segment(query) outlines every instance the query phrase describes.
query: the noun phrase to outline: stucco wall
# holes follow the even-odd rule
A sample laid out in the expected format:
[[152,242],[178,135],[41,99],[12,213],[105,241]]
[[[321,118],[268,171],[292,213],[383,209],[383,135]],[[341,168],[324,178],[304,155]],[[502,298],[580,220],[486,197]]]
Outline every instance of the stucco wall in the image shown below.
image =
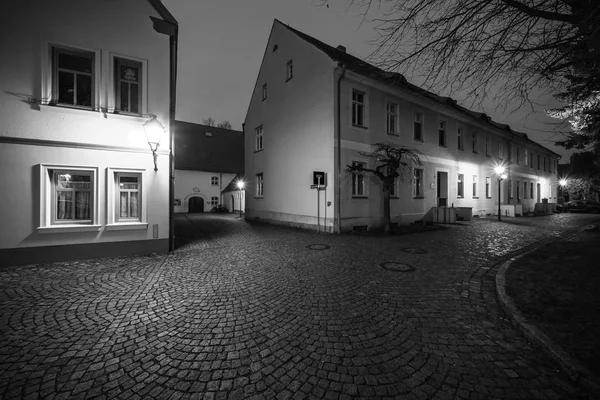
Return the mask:
[[[204,212],[208,212],[212,209],[211,200],[212,197],[218,197],[218,204],[223,204],[225,198],[221,195],[221,191],[235,178],[236,174],[230,173],[226,173],[199,171],[175,170],[175,200],[180,199],[180,205],[176,205],[174,211],[177,212],[189,212],[189,200],[193,197],[200,197],[204,203]],[[214,187],[211,183],[211,177],[219,177],[219,184]]]

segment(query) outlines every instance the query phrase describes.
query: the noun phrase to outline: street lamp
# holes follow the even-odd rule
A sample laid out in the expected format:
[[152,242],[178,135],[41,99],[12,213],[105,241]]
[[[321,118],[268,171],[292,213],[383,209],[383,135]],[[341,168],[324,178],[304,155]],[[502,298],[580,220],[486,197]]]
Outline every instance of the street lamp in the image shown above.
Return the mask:
[[242,200],[241,198],[242,194],[242,190],[244,187],[244,181],[240,180],[237,182],[237,186],[239,191],[239,217],[242,218]]
[[154,161],[154,170],[158,172],[157,163],[157,150],[159,146],[161,138],[164,133],[164,128],[162,124],[158,121],[155,115],[152,115],[150,119],[143,124],[144,129],[146,134],[147,140],[153,155]]
[[566,187],[568,183],[567,179],[563,178],[559,180],[560,190],[561,188],[561,194],[562,204],[561,208],[564,212],[564,206],[565,200],[564,191],[565,185]]
[[506,179],[507,176],[505,172],[505,167],[501,165],[494,167],[494,170],[498,178],[498,221],[501,221],[501,181],[505,179]]

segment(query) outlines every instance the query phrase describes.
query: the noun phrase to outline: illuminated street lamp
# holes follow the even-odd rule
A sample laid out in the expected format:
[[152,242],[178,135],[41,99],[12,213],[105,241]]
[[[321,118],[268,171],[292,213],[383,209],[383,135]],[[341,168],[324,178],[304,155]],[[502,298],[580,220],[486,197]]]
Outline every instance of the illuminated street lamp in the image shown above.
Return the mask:
[[239,190],[239,217],[242,218],[242,189],[244,188],[245,184],[243,180],[240,180],[237,182],[237,186]]
[[156,153],[160,143],[160,141],[164,133],[164,128],[162,124],[158,121],[155,115],[152,115],[150,119],[143,124],[144,129],[146,134],[147,140],[153,155],[154,161],[154,170],[158,172],[157,163],[157,153]]
[[507,178],[507,176],[505,172],[505,167],[501,165],[494,167],[494,170],[497,176],[498,182],[498,221],[501,221],[501,181]]
[[559,180],[559,186],[560,184],[562,203],[562,208],[564,212],[564,206],[565,200],[564,191],[565,185],[566,187],[568,183],[567,179],[563,178]]

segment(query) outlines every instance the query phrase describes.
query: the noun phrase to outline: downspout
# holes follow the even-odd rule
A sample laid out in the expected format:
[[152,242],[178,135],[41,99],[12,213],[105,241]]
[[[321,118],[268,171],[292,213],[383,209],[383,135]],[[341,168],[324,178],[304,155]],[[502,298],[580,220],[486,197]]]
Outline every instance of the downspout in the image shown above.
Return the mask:
[[336,130],[337,152],[337,175],[336,196],[336,211],[337,229],[337,233],[341,233],[341,183],[342,179],[341,156],[341,81],[345,74],[346,70],[343,62],[338,62],[338,66],[336,68],[341,68],[341,73],[337,79],[337,116],[336,114],[337,122]]
[[173,251],[175,246],[174,225],[174,139],[176,103],[177,65],[178,29],[178,25],[176,21],[164,7],[160,2],[150,1],[164,18],[173,21],[167,21],[159,18],[151,17],[155,31],[169,36],[170,54],[170,58],[169,62],[170,68],[169,74],[170,78],[169,99],[169,190],[169,251]]

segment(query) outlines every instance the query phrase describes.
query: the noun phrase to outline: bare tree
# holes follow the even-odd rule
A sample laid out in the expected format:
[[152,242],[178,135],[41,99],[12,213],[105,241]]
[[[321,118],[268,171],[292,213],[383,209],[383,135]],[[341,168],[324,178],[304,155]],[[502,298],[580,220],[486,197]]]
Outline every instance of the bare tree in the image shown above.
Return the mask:
[[202,119],[203,124],[209,126],[214,127],[216,123],[216,121],[211,117],[207,117]]
[[572,55],[578,49],[586,49],[598,59],[600,52],[598,41],[600,30],[600,2],[592,0],[364,0],[349,0],[352,5],[359,8],[365,17],[376,7],[381,16],[375,19],[379,36],[375,41],[376,49],[370,57],[384,69],[401,72],[411,71],[422,74],[425,86],[450,95],[459,90],[466,94],[466,106],[471,107],[477,105],[485,98],[493,98],[501,109],[517,108],[530,101],[530,95],[535,87],[551,94],[558,93],[566,86],[566,74],[572,72],[575,59]]
[[217,126],[218,128],[231,129],[232,127],[229,121],[225,120],[217,124]]
[[384,228],[386,234],[391,234],[390,192],[394,186],[396,179],[405,180],[412,177],[414,167],[422,165],[419,151],[405,146],[399,146],[392,143],[376,143],[371,145],[373,151],[368,153],[360,152],[361,155],[374,159],[377,162],[375,168],[366,168],[360,163],[346,166],[349,172],[365,172],[370,173],[376,177],[382,182],[383,194]]

